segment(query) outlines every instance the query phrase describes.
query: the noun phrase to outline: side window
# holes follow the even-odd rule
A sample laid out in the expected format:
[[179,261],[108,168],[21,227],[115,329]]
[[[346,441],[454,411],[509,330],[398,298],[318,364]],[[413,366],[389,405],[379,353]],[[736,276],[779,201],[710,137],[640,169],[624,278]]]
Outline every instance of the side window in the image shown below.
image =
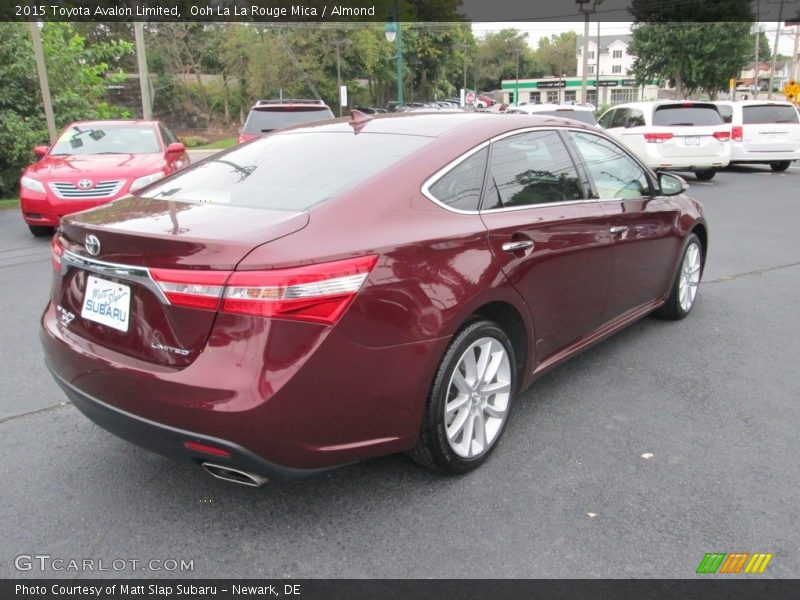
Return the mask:
[[643,112],[639,110],[632,109],[628,117],[627,123],[626,127],[636,127],[645,126],[645,120]]
[[613,118],[616,109],[611,109],[604,113],[598,121],[598,124],[603,128],[608,128]]
[[733,107],[726,105],[716,105],[725,123],[731,123],[732,119]]
[[481,189],[483,181],[488,153],[488,148],[484,148],[457,165],[442,177],[433,185],[429,189],[430,194],[440,202],[455,209],[467,211],[476,211],[479,205]]
[[486,208],[497,208],[526,206],[547,203],[577,200],[585,197],[577,172],[564,144],[556,131],[538,131],[517,135],[496,141],[492,145],[490,164],[490,183],[487,195]]
[[174,143],[178,141],[175,135],[166,127],[162,124],[160,124],[159,127],[161,135],[165,145],[170,145],[168,144]]
[[615,113],[610,125],[609,128],[613,128],[624,127],[627,118],[630,113],[630,109],[624,108],[618,108]]
[[614,143],[602,137],[588,133],[576,132],[569,132],[588,170],[594,181],[600,199],[627,198],[635,198],[650,195],[650,185],[646,173],[627,153]]

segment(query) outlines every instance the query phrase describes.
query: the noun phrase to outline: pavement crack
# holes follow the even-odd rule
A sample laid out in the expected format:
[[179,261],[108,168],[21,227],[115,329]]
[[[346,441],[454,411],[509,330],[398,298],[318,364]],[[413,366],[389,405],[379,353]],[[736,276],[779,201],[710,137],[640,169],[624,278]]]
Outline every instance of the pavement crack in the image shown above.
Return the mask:
[[788,268],[800,266],[800,261],[791,263],[740,273],[734,275],[722,277],[716,279],[702,282],[705,284],[720,283],[739,279],[750,276],[756,275]]
[[30,416],[38,414],[52,411],[63,408],[67,406],[71,406],[72,402],[62,402],[62,403],[31,411],[12,415],[0,418],[0,425],[4,424],[10,421]]

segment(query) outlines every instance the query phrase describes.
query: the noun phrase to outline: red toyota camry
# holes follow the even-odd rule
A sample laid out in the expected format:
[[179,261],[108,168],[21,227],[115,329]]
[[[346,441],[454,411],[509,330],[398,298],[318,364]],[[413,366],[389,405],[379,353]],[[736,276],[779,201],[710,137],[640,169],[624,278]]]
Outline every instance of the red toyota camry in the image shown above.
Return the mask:
[[189,159],[183,144],[161,123],[156,121],[93,121],[73,123],[64,130],[52,147],[38,146],[33,149],[39,160],[26,169],[20,181],[21,214],[35,236],[51,235],[64,215],[96,206],[127,195],[189,164]]
[[47,365],[72,402],[93,421],[123,438],[156,451],[197,463],[218,478],[256,486],[271,478],[296,476],[378,455],[407,451],[421,464],[448,473],[463,473],[481,464],[498,444],[520,392],[545,371],[651,312],[673,320],[685,317],[694,307],[709,240],[701,205],[684,195],[686,184],[674,174],[655,174],[600,129],[554,116],[463,114],[363,117],[282,131],[223,152],[111,204],[66,217],[53,241],[53,292],[41,323]]

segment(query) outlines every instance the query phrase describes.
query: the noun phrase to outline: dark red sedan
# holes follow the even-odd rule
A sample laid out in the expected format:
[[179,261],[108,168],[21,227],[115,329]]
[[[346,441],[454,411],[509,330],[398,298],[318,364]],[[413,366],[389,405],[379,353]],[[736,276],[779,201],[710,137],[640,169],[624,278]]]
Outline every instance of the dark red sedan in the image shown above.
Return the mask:
[[273,477],[290,477],[379,455],[406,451],[421,464],[449,473],[463,473],[482,463],[500,440],[517,395],[542,373],[653,311],[670,319],[684,318],[694,306],[709,240],[701,205],[684,195],[685,183],[675,175],[654,173],[599,129],[551,116],[464,114],[358,117],[282,131],[231,149],[153,184],[131,197],[65,218],[53,242],[53,293],[42,320],[42,338],[48,367],[74,404],[90,418],[121,437],[161,453],[190,459],[220,478],[256,486]]
[[74,123],[66,127],[52,147],[38,146],[33,149],[39,160],[25,169],[20,181],[20,202],[22,214],[32,233],[37,236],[51,235],[64,215],[83,210],[126,196],[190,163],[184,146],[165,125],[157,121],[88,121]]

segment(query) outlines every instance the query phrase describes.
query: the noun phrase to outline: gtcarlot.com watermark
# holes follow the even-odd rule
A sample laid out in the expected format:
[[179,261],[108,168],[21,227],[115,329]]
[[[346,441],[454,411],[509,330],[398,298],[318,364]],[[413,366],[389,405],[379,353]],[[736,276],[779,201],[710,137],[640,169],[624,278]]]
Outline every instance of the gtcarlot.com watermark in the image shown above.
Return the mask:
[[194,572],[194,559],[161,558],[146,559],[128,558],[98,559],[90,558],[72,558],[53,556],[46,554],[20,554],[14,558],[14,566],[19,571],[50,572],[140,572],[144,571],[161,572]]

